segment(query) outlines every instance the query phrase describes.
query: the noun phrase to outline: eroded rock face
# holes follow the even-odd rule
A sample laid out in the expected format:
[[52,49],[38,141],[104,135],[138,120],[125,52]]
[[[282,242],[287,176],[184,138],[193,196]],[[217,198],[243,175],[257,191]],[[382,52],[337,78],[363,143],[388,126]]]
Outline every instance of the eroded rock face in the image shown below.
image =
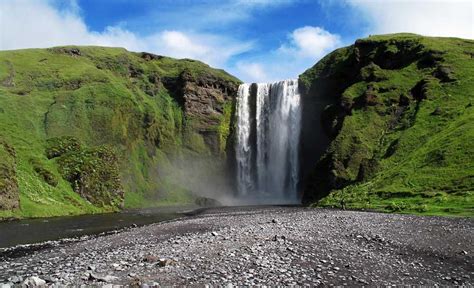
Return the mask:
[[235,98],[237,93],[238,85],[234,82],[224,80],[211,75],[205,75],[195,76],[188,71],[183,71],[177,79],[163,79],[164,86],[173,93],[180,104],[183,108],[185,116],[192,128],[200,134],[203,138],[205,143],[213,154],[217,154],[224,151],[222,145],[226,146],[226,143],[222,143],[221,137],[219,127],[225,121],[224,117],[233,118],[226,114],[228,108],[233,109]]
[[19,191],[16,173],[16,154],[14,148],[5,142],[0,138],[0,210],[10,210],[19,208]]

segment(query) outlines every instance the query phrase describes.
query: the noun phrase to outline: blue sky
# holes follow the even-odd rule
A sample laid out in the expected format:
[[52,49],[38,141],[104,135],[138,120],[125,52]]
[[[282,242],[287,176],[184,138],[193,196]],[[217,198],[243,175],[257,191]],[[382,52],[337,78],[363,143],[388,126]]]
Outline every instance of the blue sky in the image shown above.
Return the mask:
[[474,38],[473,1],[466,0],[327,0],[165,0],[0,0],[0,49],[4,50],[37,47],[46,47],[71,44],[86,45],[119,46],[134,51],[146,51],[179,58],[192,58],[201,60],[215,67],[224,69],[247,82],[263,82],[296,77],[333,49],[353,43],[358,38],[380,33],[411,32],[427,35]]

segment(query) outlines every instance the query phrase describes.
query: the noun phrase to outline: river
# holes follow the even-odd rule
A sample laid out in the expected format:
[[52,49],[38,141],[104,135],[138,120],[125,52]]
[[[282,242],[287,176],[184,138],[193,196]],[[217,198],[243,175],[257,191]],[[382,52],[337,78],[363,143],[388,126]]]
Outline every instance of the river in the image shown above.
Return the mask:
[[5,248],[23,244],[29,244],[40,243],[45,241],[99,234],[104,232],[108,232],[132,226],[141,226],[153,223],[171,220],[183,216],[187,212],[195,208],[190,206],[165,207],[135,210],[129,210],[116,213],[58,217],[29,219],[8,221],[0,222],[0,248]]

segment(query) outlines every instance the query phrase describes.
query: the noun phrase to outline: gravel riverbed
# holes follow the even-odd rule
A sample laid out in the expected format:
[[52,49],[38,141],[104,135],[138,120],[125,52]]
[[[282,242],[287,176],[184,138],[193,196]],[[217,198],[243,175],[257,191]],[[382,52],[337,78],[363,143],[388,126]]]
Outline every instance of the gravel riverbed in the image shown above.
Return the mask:
[[31,252],[21,256],[3,259],[0,265],[0,286],[37,286],[92,285],[114,287],[119,284],[145,287],[179,285],[195,286],[216,285],[319,285],[376,286],[393,284],[420,285],[474,285],[473,253],[474,223],[473,218],[422,217],[416,216],[294,207],[235,207],[209,209],[198,215],[126,230],[118,233],[77,242],[63,244]]

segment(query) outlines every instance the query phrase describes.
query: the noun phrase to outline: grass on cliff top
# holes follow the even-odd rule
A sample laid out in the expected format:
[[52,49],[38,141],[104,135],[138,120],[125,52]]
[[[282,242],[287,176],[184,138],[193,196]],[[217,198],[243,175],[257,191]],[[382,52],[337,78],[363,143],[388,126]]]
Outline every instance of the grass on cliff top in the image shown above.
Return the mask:
[[215,69],[204,63],[197,60],[187,59],[176,59],[168,57],[164,57],[155,61],[157,66],[162,69],[163,75],[174,77],[178,76],[182,71],[186,70],[190,72],[193,76],[198,77],[206,74],[208,75],[212,75],[218,78],[224,79],[231,82],[237,83],[241,83],[241,81],[235,77],[225,71],[221,69]]
[[[186,140],[183,136],[186,125],[182,108],[172,94],[160,82],[166,78],[176,78],[185,70],[195,77],[214,77],[235,83],[241,83],[238,79],[221,70],[215,69],[201,62],[187,59],[180,60],[167,57],[155,57],[151,60],[144,59],[140,53],[129,52],[122,48],[112,48],[85,46],[68,46],[45,49],[31,49],[8,51],[0,51],[0,138],[14,147],[17,153],[17,176],[20,188],[20,211],[0,211],[0,218],[11,217],[35,217],[105,212],[116,210],[111,207],[97,208],[72,191],[70,184],[61,178],[59,168],[53,160],[48,160],[45,154],[46,139],[59,136],[75,136],[88,146],[107,144],[114,146],[119,153],[121,168],[121,176],[126,191],[125,207],[140,207],[151,203],[158,204],[187,203],[193,200],[189,193],[183,192],[181,187],[159,180],[157,156],[184,152]],[[32,159],[40,163],[51,173],[60,178],[58,185],[54,187],[45,182],[33,169]]]
[[[474,41],[455,38],[424,37],[413,34],[393,34],[373,36],[359,41],[374,43],[387,49],[394,49],[392,44],[398,41],[413,40],[423,45],[423,51],[439,51],[442,55],[442,65],[452,72],[454,81],[442,82],[433,77],[435,68],[423,66],[417,61],[398,69],[380,69],[385,78],[371,84],[378,88],[377,97],[385,103],[385,107],[390,107],[389,102],[403,94],[410,95],[410,90],[422,79],[434,79],[427,87],[427,98],[417,104],[413,101],[394,128],[388,125],[393,116],[381,113],[380,106],[354,109],[351,116],[346,116],[339,134],[333,142],[332,150],[338,155],[351,155],[352,159],[346,163],[346,171],[354,182],[342,189],[333,191],[316,205],[328,207],[341,207],[361,209],[373,209],[378,211],[438,215],[474,216]],[[328,70],[338,69],[337,62],[347,58],[350,53],[350,48],[341,48],[302,75],[302,81],[309,83],[318,77],[323,77]],[[358,157],[377,160],[379,167],[375,175],[366,181],[356,180],[360,167],[358,162],[352,160]],[[345,89],[343,96],[357,98],[368,85],[370,81],[360,81]],[[354,151],[354,142],[359,143]]]

